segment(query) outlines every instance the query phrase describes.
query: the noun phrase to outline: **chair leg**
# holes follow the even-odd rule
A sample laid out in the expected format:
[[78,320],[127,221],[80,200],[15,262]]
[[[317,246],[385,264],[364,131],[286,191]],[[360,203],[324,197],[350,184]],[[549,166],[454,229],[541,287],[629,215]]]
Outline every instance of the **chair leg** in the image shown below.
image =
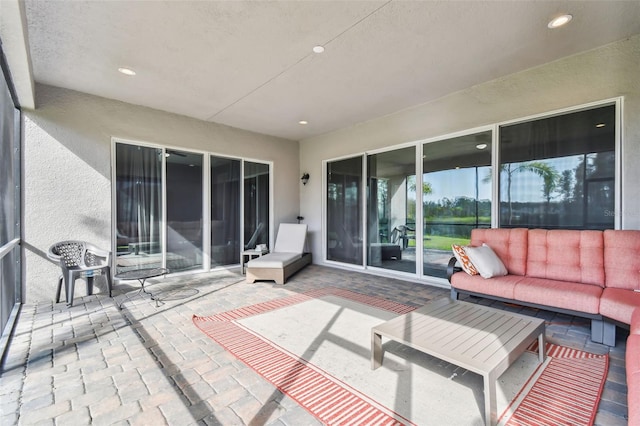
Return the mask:
[[58,282],[56,294],[56,303],[59,303],[60,301],[61,290],[64,278],[62,277],[64,276],[60,276],[58,280]]
[[73,271],[68,271],[66,278],[65,286],[66,296],[67,305],[72,307],[73,303],[74,295],[75,279],[76,279],[75,275]]
[[93,288],[94,278],[92,275],[86,277],[87,293],[87,295],[92,295],[93,293]]
[[110,267],[106,267],[108,268],[105,268],[107,285],[108,287],[109,297],[112,297],[112,280],[111,276]]

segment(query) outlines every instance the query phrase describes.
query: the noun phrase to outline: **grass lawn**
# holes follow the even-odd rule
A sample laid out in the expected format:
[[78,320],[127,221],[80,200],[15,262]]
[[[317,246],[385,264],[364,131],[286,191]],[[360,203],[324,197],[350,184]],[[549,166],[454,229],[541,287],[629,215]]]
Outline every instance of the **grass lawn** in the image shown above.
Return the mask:
[[451,244],[465,245],[469,245],[470,239],[466,238],[462,238],[439,236],[431,236],[424,239],[424,249],[451,250]]

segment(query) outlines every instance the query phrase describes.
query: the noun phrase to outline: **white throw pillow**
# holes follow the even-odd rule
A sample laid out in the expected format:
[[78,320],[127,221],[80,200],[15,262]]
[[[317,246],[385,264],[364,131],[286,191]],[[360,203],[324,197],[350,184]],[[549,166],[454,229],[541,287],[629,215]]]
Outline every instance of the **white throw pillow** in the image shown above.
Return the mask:
[[508,272],[503,263],[491,248],[484,243],[483,246],[477,247],[466,247],[465,251],[480,275],[484,278],[490,278],[494,276],[502,276],[507,275]]

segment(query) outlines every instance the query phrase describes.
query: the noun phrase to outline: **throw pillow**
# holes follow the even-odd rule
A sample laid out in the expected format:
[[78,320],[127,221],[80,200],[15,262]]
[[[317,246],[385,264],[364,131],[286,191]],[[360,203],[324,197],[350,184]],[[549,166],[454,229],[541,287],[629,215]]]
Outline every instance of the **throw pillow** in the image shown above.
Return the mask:
[[508,272],[503,263],[491,248],[484,243],[483,246],[477,247],[467,247],[465,251],[480,275],[484,278],[490,278],[496,276],[500,276],[507,275]]
[[466,273],[470,275],[478,275],[478,272],[471,261],[467,255],[465,251],[465,247],[458,245],[453,244],[452,247],[452,251],[458,262]]

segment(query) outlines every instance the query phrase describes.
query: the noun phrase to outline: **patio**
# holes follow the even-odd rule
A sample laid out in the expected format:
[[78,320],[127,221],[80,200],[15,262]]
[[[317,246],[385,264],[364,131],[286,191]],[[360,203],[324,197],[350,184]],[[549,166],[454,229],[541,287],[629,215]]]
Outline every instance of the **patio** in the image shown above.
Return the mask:
[[[284,287],[271,282],[245,283],[243,276],[230,272],[213,273],[150,280],[149,288],[159,300],[158,306],[146,296],[136,296],[125,302],[121,312],[116,306],[124,297],[124,292],[137,290],[131,283],[115,285],[113,300],[101,294],[76,299],[73,308],[67,309],[65,303],[25,304],[3,366],[0,387],[0,424],[73,424],[155,424],[296,425],[319,424],[315,418],[198,330],[191,321],[192,315],[207,315],[327,286],[340,287],[406,304],[418,306],[433,298],[449,296],[447,290],[398,280],[314,265],[310,265],[291,278]],[[615,349],[589,341],[589,323],[581,319],[475,299],[470,300],[547,319],[547,338],[552,342],[596,353],[610,352],[609,371],[595,425],[626,425],[626,391],[624,361],[626,333],[620,333]]]

